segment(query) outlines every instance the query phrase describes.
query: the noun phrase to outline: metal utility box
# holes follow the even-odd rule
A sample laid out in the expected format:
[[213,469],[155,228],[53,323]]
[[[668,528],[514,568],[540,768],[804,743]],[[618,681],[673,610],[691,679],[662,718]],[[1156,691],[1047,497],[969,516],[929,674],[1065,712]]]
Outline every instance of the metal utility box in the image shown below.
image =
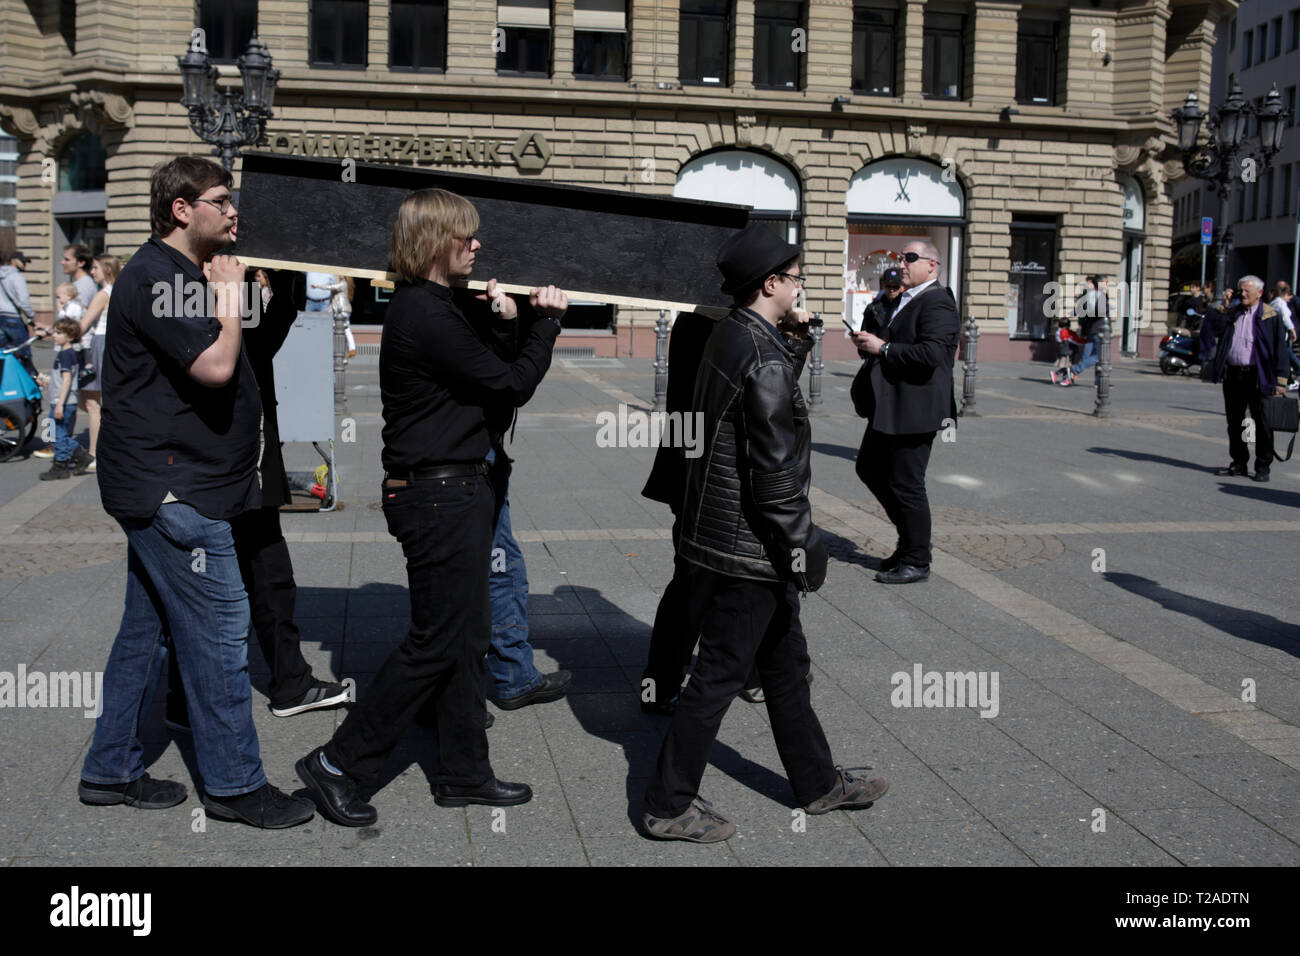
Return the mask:
[[[274,358],[278,423],[281,440],[285,442],[312,442],[329,464],[329,506],[319,509],[323,511],[333,510],[338,501],[334,453],[335,411],[334,386],[334,318],[331,312],[299,312],[284,343]],[[328,456],[319,446],[328,442]]]

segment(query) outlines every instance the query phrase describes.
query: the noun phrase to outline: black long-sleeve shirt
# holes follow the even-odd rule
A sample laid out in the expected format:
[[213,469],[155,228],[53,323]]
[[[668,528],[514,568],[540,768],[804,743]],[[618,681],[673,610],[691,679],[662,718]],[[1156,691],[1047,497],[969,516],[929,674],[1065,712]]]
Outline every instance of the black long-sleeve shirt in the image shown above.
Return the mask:
[[452,300],[452,289],[424,279],[411,283],[400,283],[386,311],[380,358],[380,380],[384,422],[382,462],[386,473],[400,474],[435,465],[483,462],[491,446],[489,413],[504,402],[516,407],[528,401],[548,369],[560,324],[549,320],[533,322],[513,362],[505,362],[487,345]]

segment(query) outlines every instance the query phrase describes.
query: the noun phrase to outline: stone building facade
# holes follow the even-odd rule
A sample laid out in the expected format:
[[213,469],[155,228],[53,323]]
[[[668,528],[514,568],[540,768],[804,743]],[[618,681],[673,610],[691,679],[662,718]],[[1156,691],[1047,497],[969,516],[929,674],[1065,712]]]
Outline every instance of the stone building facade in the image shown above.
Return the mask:
[[[963,315],[980,323],[982,359],[1046,357],[1055,280],[1067,314],[1075,295],[1070,283],[1097,272],[1122,281],[1127,313],[1116,320],[1117,349],[1151,356],[1164,325],[1171,233],[1170,184],[1180,174],[1170,113],[1192,87],[1208,97],[1215,27],[1237,7],[1226,0],[1086,0],[1082,2],[863,0],[628,0],[446,0],[419,38],[401,0],[224,3],[184,0],[0,3],[0,127],[17,138],[17,240],[34,260],[27,275],[38,305],[48,309],[62,244],[77,238],[122,254],[148,236],[148,176],[157,162],[181,153],[208,154],[187,124],[176,61],[201,23],[236,30],[249,10],[281,76],[265,148],[647,192],[742,201],[804,245],[808,305],[827,316],[826,357],[852,355],[838,318],[862,307],[892,253],[913,236],[935,239]],[[622,309],[606,327],[568,333],[600,355],[652,353],[654,312]],[[222,65],[223,83],[240,84],[234,65]],[[511,60],[510,43],[531,45]],[[410,66],[412,42],[426,51]]]

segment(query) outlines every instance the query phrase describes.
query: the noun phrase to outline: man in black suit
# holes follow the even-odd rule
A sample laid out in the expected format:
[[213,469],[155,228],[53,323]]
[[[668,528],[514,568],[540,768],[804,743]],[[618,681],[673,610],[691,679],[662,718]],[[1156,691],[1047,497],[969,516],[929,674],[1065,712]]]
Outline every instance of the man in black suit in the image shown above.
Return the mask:
[[883,561],[875,580],[892,585],[927,580],[931,558],[931,518],[925,486],[925,474],[934,437],[946,419],[957,420],[952,376],[961,323],[950,291],[937,283],[939,261],[937,248],[926,240],[909,243],[902,252],[901,277],[904,290],[892,312],[867,310],[862,331],[852,337],[866,361],[854,381],[851,392],[857,414],[870,420],[857,459],[856,472],[882,505],[898,532],[896,551]]

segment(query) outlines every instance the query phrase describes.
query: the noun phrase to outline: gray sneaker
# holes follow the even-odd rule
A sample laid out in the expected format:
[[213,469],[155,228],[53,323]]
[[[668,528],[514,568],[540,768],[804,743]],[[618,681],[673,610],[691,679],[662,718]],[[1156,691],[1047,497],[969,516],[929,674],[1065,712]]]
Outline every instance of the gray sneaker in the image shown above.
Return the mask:
[[823,814],[839,809],[858,809],[868,806],[886,793],[889,787],[888,781],[880,777],[868,779],[854,775],[853,771],[863,771],[871,768],[851,768],[847,770],[836,766],[838,780],[830,792],[805,807],[806,812],[814,815]]
[[643,824],[648,835],[661,840],[680,840],[699,843],[713,843],[727,840],[737,832],[735,824],[718,814],[709,802],[697,796],[683,814],[673,818],[657,818],[646,812],[643,817]]

